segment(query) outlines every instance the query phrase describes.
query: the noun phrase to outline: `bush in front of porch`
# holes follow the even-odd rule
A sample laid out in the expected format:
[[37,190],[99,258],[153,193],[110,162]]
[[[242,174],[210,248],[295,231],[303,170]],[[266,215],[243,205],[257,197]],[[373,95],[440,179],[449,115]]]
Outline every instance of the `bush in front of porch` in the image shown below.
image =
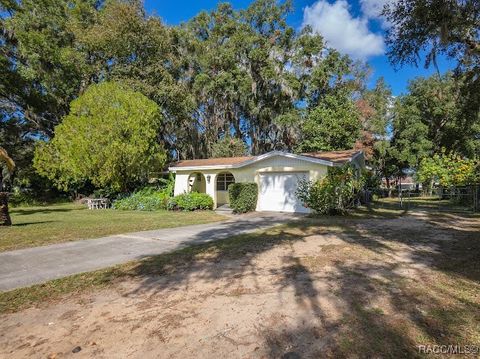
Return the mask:
[[193,211],[196,210],[209,210],[213,209],[213,199],[208,194],[195,192],[191,192],[178,195],[170,199],[168,203],[168,209],[171,210]]
[[230,207],[233,209],[234,213],[244,213],[252,211],[256,209],[258,195],[258,185],[253,182],[242,182],[230,184],[228,188]]

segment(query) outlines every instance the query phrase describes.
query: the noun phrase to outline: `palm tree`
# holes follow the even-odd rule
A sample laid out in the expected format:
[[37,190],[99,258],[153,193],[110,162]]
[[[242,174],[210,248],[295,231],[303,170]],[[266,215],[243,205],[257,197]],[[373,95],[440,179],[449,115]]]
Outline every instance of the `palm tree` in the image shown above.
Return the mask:
[[[0,147],[0,226],[11,226],[11,219],[9,214],[8,203],[8,193],[5,188],[6,182],[6,178],[4,175],[4,167],[10,176],[13,174],[15,167],[15,163],[4,148]],[[1,165],[3,161],[3,167]]]

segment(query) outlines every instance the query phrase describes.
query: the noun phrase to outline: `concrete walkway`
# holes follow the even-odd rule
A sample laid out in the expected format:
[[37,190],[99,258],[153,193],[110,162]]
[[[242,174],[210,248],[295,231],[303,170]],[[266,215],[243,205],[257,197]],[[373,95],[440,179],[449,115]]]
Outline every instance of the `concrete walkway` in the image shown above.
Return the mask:
[[12,251],[0,253],[0,291],[4,291],[40,283],[74,274],[91,271],[127,262],[133,260],[168,252],[184,247],[203,243],[263,229],[290,221],[300,217],[291,214],[281,213],[262,213],[236,216],[226,221],[206,224],[147,231],[116,235],[95,239],[77,241]]

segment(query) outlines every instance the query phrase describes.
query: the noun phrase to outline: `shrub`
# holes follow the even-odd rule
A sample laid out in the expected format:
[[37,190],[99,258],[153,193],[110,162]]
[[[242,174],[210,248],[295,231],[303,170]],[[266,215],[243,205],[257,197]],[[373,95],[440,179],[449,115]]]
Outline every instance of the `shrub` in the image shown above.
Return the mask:
[[178,195],[172,198],[168,202],[168,210],[181,210],[185,211],[202,210],[209,210],[213,209],[213,200],[208,194],[202,193],[192,192]]
[[380,177],[373,172],[368,170],[364,170],[363,172],[362,170],[362,180],[364,184],[365,188],[372,190],[377,190],[380,188],[381,184],[381,177]]
[[[150,211],[163,209],[167,209],[168,201],[173,196],[174,182],[174,177],[170,175],[168,179],[159,179],[157,187],[145,187],[128,196],[118,199],[113,202],[112,208],[122,210],[139,210]],[[103,193],[102,192],[96,191],[94,195]],[[101,190],[105,194],[105,190]]]
[[166,209],[170,196],[169,192],[164,189],[160,190],[150,187],[146,187],[136,192],[125,198],[114,201],[112,207],[119,210],[136,210],[151,211],[163,209]]
[[26,188],[14,187],[12,192],[9,197],[9,203],[12,207],[29,206],[39,206],[44,205],[48,203],[67,203],[72,200],[66,195],[57,193],[54,189],[53,191],[46,190],[40,194],[30,189]]
[[305,206],[310,208],[317,213],[322,214],[343,214],[349,209],[354,207],[358,201],[358,194],[362,187],[363,183],[361,179],[356,178],[355,169],[350,165],[346,165],[342,167],[330,167],[326,177],[315,182],[307,181],[301,181],[297,189],[296,193],[299,199],[303,201]]
[[235,213],[245,213],[256,209],[258,193],[258,187],[256,183],[232,183],[228,188],[230,206]]
[[109,187],[104,187],[106,188],[101,188],[94,190],[92,194],[94,198],[107,198],[111,200],[118,199],[121,195],[119,192]]

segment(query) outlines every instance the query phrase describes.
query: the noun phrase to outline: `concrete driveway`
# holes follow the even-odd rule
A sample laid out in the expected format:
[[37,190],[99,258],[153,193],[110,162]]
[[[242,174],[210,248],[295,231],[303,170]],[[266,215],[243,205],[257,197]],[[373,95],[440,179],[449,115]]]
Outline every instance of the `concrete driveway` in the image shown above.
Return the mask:
[[262,212],[236,216],[228,220],[221,222],[131,233],[116,235],[95,239],[77,241],[0,253],[0,292],[32,285],[78,273],[87,272],[150,256],[173,251],[187,246],[199,244],[271,227],[280,224],[302,217],[287,213],[266,213]]

